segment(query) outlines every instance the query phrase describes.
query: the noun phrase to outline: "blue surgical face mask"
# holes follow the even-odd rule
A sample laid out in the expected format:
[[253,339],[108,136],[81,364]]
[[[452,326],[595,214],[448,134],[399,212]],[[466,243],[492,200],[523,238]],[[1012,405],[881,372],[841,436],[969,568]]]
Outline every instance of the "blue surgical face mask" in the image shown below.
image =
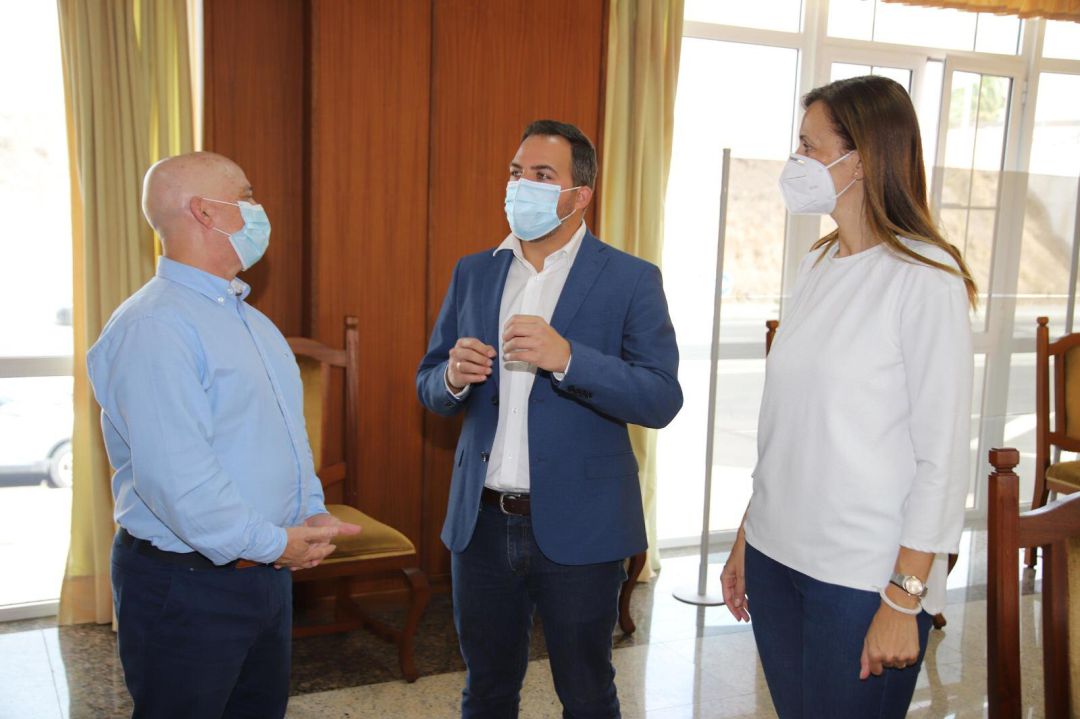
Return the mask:
[[240,210],[244,225],[237,231],[231,234],[215,227],[213,230],[228,237],[233,248],[240,260],[243,270],[247,270],[261,259],[268,247],[271,225],[266,213],[261,205],[241,200],[237,202],[229,202],[208,198],[201,198],[208,201],[223,204],[237,206]]
[[561,190],[558,185],[519,179],[508,182],[504,204],[506,216],[512,233],[521,241],[532,241],[548,235],[560,226],[573,212],[565,218],[558,218],[557,205],[561,193],[580,188],[577,186]]

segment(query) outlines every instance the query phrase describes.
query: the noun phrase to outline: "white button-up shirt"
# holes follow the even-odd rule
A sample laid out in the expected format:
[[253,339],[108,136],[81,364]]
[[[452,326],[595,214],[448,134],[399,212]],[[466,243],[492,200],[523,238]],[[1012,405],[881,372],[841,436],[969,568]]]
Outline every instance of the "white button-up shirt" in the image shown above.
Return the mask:
[[503,290],[499,317],[500,339],[498,344],[499,378],[499,417],[486,477],[485,485],[499,491],[529,492],[530,486],[530,472],[528,430],[528,403],[537,370],[536,366],[525,362],[504,360],[501,336],[509,319],[515,315],[534,315],[550,321],[585,233],[586,227],[583,222],[568,243],[545,259],[543,270],[538,272],[524,257],[520,240],[511,234],[496,248],[495,253],[508,250],[514,254]]
[[[504,360],[501,336],[509,319],[518,314],[539,316],[549,323],[585,234],[587,225],[583,222],[567,244],[546,258],[543,269],[539,272],[525,259],[520,240],[511,233],[493,252],[510,251],[515,255],[507,274],[500,305],[498,349],[499,385],[499,414],[496,432],[488,463],[485,485],[498,491],[528,493],[530,486],[528,427],[528,402],[538,367],[525,362]],[[463,399],[471,389],[470,384],[454,397]],[[557,381],[561,381],[564,373],[552,373]]]

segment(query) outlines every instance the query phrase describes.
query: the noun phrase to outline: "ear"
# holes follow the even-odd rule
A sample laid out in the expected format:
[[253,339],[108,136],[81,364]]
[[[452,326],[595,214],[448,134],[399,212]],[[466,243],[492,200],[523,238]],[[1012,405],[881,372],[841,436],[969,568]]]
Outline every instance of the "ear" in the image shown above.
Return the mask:
[[582,186],[577,191],[574,201],[574,210],[584,210],[590,203],[594,193],[593,189],[587,186]]
[[208,203],[201,198],[196,196],[189,201],[189,210],[193,218],[201,225],[208,230],[212,229],[214,225],[213,219],[208,212]]
[[861,158],[858,152],[854,150],[852,157],[854,161],[853,174],[854,172],[854,179],[861,181],[864,176],[863,167],[861,163]]

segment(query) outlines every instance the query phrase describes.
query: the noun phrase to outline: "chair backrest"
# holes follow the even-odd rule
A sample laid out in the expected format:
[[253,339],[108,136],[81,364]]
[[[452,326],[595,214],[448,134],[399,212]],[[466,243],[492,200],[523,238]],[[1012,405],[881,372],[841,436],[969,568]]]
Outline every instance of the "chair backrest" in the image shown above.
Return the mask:
[[[1080,332],[1066,335],[1054,342],[1049,341],[1048,317],[1038,317],[1037,321],[1036,340],[1036,467],[1048,467],[1050,447],[1057,446],[1067,451],[1080,452]],[[1051,408],[1054,414],[1054,421],[1051,426],[1050,417]],[[1052,375],[1053,397],[1050,391]]]
[[765,354],[768,356],[780,322],[776,320],[766,320],[766,327]]
[[[1019,480],[1013,469],[1019,462],[1019,451],[1011,449],[992,449],[989,454],[994,469],[989,478],[987,602],[988,659],[987,663],[989,716],[993,719],[1012,719],[1021,717],[1019,561],[1019,550],[1033,546],[1044,546],[1042,598],[1042,626],[1045,717],[1080,717],[1080,702],[1073,701],[1070,715],[1070,685],[1079,690],[1080,638],[1073,638],[1070,669],[1070,630],[1074,637],[1080,630],[1076,622],[1069,623],[1069,584],[1080,587],[1080,572],[1070,572],[1070,564],[1080,569],[1080,494],[1075,494],[1032,511],[1019,513]],[[1074,603],[1080,603],[1079,588],[1072,593]]]
[[[304,414],[317,472],[325,490],[341,483],[343,503],[356,507],[358,502],[358,449],[356,440],[359,404],[359,341],[358,318],[349,315],[345,320],[345,349],[335,349],[309,338],[291,337],[286,339],[299,364],[304,388]],[[331,457],[333,443],[327,441],[327,433],[332,427],[341,431],[341,457]],[[334,401],[333,393],[339,388],[344,394],[343,405]],[[344,375],[340,384],[334,381],[334,372]]]

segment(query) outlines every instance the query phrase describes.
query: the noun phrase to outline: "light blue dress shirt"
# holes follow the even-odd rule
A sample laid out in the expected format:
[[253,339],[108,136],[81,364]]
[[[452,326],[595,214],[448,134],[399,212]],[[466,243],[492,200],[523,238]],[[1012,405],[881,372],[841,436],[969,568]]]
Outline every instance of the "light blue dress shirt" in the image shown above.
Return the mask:
[[102,426],[109,459],[115,470],[112,482],[116,522],[130,533],[170,552],[198,551],[219,565],[240,558],[261,562],[275,561],[286,548],[286,527],[299,524],[308,517],[325,511],[322,487],[316,475],[303,417],[302,385],[296,360],[280,330],[264,315],[244,301],[251,288],[238,279],[229,281],[167,258],[160,259],[156,276],[118,308],[87,355],[88,373],[102,412]]

